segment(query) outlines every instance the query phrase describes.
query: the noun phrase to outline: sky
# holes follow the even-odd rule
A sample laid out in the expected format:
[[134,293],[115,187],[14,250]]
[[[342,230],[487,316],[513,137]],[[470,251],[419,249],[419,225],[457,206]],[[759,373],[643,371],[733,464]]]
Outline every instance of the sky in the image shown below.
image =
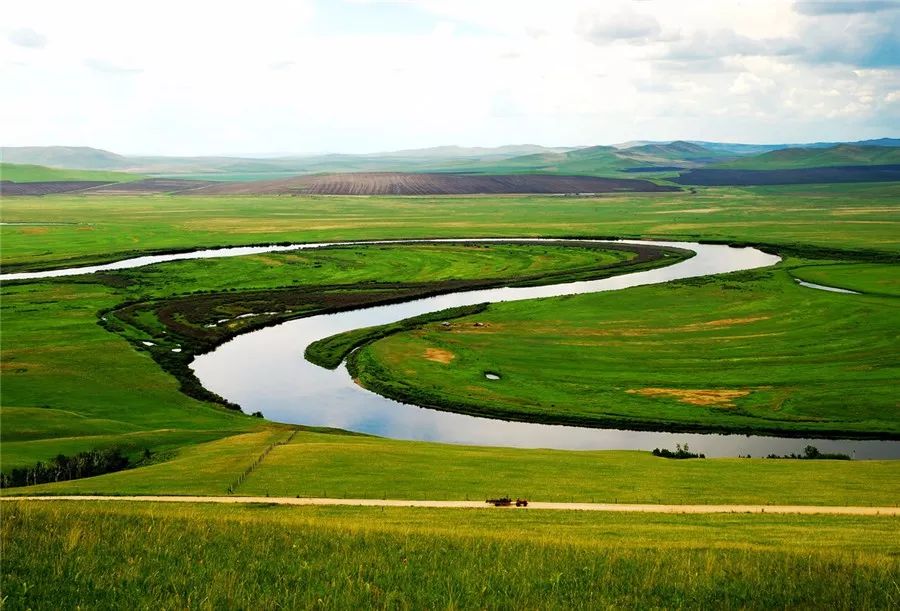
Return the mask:
[[444,145],[483,146],[529,143],[557,146],[609,144],[627,141],[684,139],[759,143],[855,140],[900,135],[900,1],[678,0],[309,0],[234,2],[191,0],[32,0],[5,3],[0,24],[1,143],[6,146],[83,144],[127,154],[256,154],[334,152],[361,153]]

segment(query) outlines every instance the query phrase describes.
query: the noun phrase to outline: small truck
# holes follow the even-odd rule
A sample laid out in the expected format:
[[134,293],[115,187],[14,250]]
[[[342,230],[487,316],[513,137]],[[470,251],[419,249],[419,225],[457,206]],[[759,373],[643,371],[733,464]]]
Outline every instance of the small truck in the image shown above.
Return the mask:
[[513,502],[516,507],[527,507],[528,503],[527,499],[523,499],[517,498],[514,502],[511,498],[503,496],[499,498],[491,499],[487,499],[485,503],[491,504],[497,507],[508,507],[513,505]]

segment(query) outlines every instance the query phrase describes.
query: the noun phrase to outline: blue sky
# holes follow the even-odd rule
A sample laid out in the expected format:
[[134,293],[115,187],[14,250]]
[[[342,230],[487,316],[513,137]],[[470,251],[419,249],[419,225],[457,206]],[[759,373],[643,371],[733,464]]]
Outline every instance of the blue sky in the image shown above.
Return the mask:
[[252,3],[87,0],[80,2],[32,0],[5,5],[1,31],[2,145],[89,145],[127,153],[192,154],[299,152],[368,152],[450,144],[488,146],[523,142],[550,145],[606,144],[635,139],[695,139],[754,142],[851,140],[900,134],[900,2],[879,0],[815,1],[778,0],[679,2],[672,0],[544,1],[478,0],[317,0],[257,0]]

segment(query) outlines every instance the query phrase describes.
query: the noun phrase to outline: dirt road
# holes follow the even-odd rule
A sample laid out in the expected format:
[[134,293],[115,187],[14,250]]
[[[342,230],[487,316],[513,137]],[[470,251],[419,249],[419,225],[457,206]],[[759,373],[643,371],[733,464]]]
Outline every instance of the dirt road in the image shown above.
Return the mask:
[[[31,501],[59,501],[64,500],[196,503],[267,504],[303,506],[315,505],[327,506],[417,507],[430,508],[457,508],[507,510],[517,510],[516,506],[501,509],[480,501],[451,501],[311,498],[231,496],[118,496],[72,495],[68,496],[10,496],[0,497],[2,501],[26,500]],[[697,514],[727,513],[792,514],[886,515],[893,516],[900,515],[900,507],[752,505],[681,505],[529,502],[528,507],[517,509],[542,510],[565,510],[588,511]]]

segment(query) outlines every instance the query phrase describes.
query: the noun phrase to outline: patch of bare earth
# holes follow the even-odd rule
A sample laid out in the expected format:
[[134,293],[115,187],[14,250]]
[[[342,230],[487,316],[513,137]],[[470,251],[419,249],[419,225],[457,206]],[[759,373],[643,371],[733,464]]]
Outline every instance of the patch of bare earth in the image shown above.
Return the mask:
[[479,175],[432,173],[374,172],[360,172],[302,176],[270,181],[236,182],[214,184],[202,188],[203,193],[214,194],[322,194],[345,195],[436,195],[469,194],[541,193],[547,194],[562,193],[666,192],[680,190],[674,187],[659,185],[646,180],[556,175]]
[[451,362],[455,358],[455,354],[449,351],[437,348],[429,348],[425,350],[424,357],[427,360],[444,364]]
[[671,398],[690,405],[721,407],[734,407],[733,401],[749,394],[750,390],[701,389],[688,389],[649,387],[640,389],[628,389],[626,393],[657,398]]

